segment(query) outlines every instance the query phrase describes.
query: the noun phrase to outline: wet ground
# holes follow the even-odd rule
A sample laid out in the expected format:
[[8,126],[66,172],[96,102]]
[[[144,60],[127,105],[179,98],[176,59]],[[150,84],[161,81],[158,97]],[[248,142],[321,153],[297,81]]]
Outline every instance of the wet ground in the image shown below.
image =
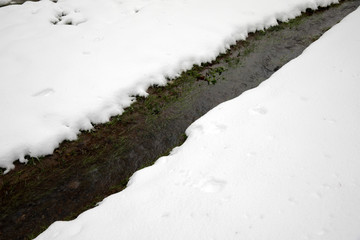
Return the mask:
[[259,32],[250,35],[247,41],[239,41],[229,52],[218,57],[214,62],[195,67],[174,80],[167,87],[152,87],[147,91],[151,94],[146,99],[138,97],[137,102],[127,109],[123,115],[115,117],[107,124],[97,125],[93,131],[82,133],[77,141],[62,143],[54,154],[40,159],[30,158],[28,165],[16,164],[16,169],[0,177],[0,239],[31,239],[49,226],[53,221],[74,219],[81,212],[93,206],[107,196],[123,189],[129,178],[136,170],[152,164],[159,156],[166,155],[174,147],[181,144],[186,138],[184,132],[190,124],[220,103],[233,98],[249,89],[254,88],[289,61],[297,56],[310,44],[317,39],[327,30],[360,5],[360,0],[348,0],[334,6],[316,12],[308,11],[301,16],[287,23],[283,23],[264,32]]

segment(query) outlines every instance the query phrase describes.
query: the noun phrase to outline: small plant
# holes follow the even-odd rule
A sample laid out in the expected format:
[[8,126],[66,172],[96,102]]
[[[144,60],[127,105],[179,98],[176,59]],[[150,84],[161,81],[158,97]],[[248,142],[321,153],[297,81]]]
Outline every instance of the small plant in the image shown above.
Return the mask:
[[223,67],[216,67],[218,68],[214,68],[208,69],[208,70],[205,75],[205,76],[200,74],[197,78],[197,80],[201,80],[209,82],[207,83],[210,84],[215,84],[217,82],[218,76],[220,76],[226,69]]
[[248,56],[250,53],[254,51],[255,47],[251,45],[252,46],[250,46],[246,48],[245,49],[243,53],[244,56]]
[[278,23],[278,25],[273,26],[268,29],[267,31],[272,32],[281,30],[285,29],[284,25],[280,23]]
[[31,157],[26,158],[28,159],[28,160],[27,164],[32,165],[36,166],[34,165],[38,165],[36,164],[40,162],[39,158]]

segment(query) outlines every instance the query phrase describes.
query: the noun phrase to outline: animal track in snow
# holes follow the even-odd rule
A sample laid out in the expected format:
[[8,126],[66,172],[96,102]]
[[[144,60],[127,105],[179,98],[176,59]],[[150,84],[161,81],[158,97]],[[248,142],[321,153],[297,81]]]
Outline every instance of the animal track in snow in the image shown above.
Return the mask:
[[266,108],[262,106],[258,106],[256,107],[251,109],[250,112],[250,113],[254,114],[258,114],[263,115],[267,114],[268,111],[267,108]]
[[205,180],[201,185],[200,183],[199,189],[204,192],[209,193],[214,193],[222,191],[225,187],[227,183],[226,181],[213,178],[209,178],[211,179]]
[[47,89],[44,89],[38,92],[33,94],[32,96],[35,97],[46,97],[51,95],[55,93],[54,89],[50,88],[45,88]]
[[181,170],[176,172],[181,176],[181,181],[175,183],[176,186],[180,186],[194,188],[207,193],[214,193],[219,192],[223,190],[227,184],[228,183],[224,180],[213,177],[202,177],[196,176],[191,173],[191,171],[185,170]]
[[331,118],[327,118],[325,117],[322,119],[328,123],[333,124],[337,123],[336,122],[336,120]]

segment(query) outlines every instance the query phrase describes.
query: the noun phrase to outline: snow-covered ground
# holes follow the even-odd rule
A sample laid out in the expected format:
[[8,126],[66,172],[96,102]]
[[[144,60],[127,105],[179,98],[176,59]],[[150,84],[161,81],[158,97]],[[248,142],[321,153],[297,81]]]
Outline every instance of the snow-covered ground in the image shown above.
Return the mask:
[[10,0],[0,0],[0,6],[4,6],[10,3],[12,1]]
[[360,93],[360,27],[360,8],[330,30],[299,57],[289,63],[257,88],[246,92],[237,98],[220,105],[191,125],[187,131],[188,138],[183,145],[173,150],[170,156],[160,158],[155,165],[136,172],[125,190],[107,198],[96,207],[80,215],[76,220],[68,222],[55,222],[36,240],[81,239],[87,240],[96,239],[197,239],[261,239],[282,240],[297,239],[360,240]]
[[307,8],[315,8],[338,2],[334,0],[186,0],[60,0],[56,3],[48,0],[42,0],[38,2],[27,2],[22,5],[14,5],[0,8],[0,166],[8,171],[14,167],[13,162],[18,159],[22,162],[26,162],[23,156],[30,155],[35,157],[52,153],[61,141],[76,139],[80,129],[90,129],[93,123],[106,122],[111,115],[119,114],[134,100],[133,95],[146,95],[147,86],[154,84],[166,84],[166,78],[172,78],[193,65],[212,60],[237,40],[244,39],[249,32],[276,24],[278,19],[284,21],[298,15]]

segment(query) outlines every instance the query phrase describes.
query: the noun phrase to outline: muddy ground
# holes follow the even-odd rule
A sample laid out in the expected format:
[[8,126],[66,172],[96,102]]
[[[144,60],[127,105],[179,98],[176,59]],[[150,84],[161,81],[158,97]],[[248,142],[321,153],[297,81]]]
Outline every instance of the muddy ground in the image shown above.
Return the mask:
[[0,239],[32,239],[49,226],[54,221],[72,219],[85,210],[94,206],[105,197],[121,190],[125,187],[129,177],[137,170],[150,165],[161,156],[168,154],[171,149],[183,143],[186,138],[184,131],[190,124],[220,103],[233,98],[247,90],[255,87],[268,78],[286,63],[300,54],[304,49],[345,16],[360,6],[360,0],[346,0],[337,5],[314,12],[309,10],[300,17],[267,30],[251,34],[246,41],[240,41],[227,52],[211,63],[196,66],[171,82],[165,87],[152,87],[147,90],[150,94],[148,98],[137,97],[137,102],[127,109],[123,115],[113,117],[109,123],[95,126],[94,131],[81,133],[77,141],[63,143],[53,154],[39,159],[29,158],[27,166],[16,162],[16,169],[0,177]]

